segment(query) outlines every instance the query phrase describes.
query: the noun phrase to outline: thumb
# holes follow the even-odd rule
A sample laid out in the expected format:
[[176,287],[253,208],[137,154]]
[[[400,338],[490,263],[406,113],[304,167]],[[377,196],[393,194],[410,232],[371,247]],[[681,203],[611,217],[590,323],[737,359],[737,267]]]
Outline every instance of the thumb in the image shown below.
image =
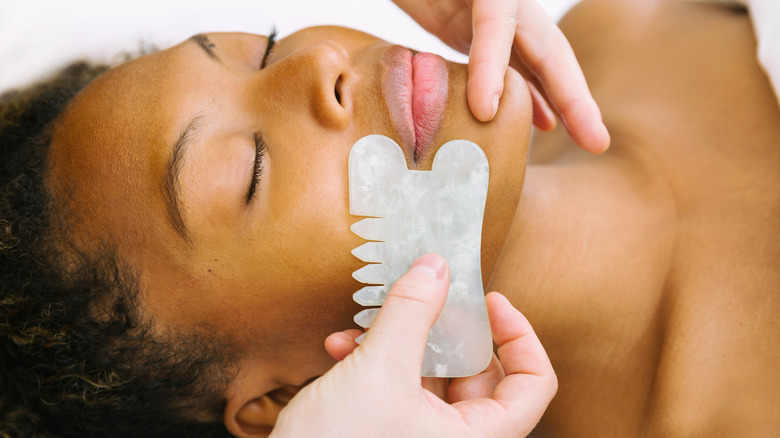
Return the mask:
[[402,379],[412,379],[419,378],[428,334],[442,310],[445,302],[449,285],[449,269],[444,258],[436,254],[426,254],[417,259],[408,272],[397,280],[386,297],[385,301],[361,346],[364,351],[382,364],[392,364],[395,375]]

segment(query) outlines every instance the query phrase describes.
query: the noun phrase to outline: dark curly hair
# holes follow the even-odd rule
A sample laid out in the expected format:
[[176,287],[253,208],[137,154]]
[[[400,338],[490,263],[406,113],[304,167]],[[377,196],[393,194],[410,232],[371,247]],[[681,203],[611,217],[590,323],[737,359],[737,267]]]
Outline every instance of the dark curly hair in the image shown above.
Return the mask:
[[109,242],[94,242],[95,251],[77,250],[67,237],[68,221],[77,220],[67,213],[62,199],[54,199],[46,185],[47,159],[53,124],[71,99],[93,79],[110,67],[80,62],[66,68],[48,80],[25,90],[6,93],[0,97],[0,437],[207,437],[230,436],[220,420],[225,406],[224,389],[235,372],[235,359],[228,342],[203,333],[158,332],[139,310],[137,276],[119,259]]

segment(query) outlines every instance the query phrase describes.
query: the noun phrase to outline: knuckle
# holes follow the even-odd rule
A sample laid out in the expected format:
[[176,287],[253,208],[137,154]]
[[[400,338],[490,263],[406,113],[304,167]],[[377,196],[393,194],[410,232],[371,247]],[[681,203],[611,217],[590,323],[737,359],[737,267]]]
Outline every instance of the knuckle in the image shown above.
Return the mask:
[[416,289],[412,288],[401,287],[392,291],[394,292],[387,296],[385,303],[398,303],[407,306],[430,306],[430,302],[423,297]]
[[441,294],[440,285],[435,281],[407,275],[399,279],[393,286],[386,300],[403,301],[414,305],[421,304],[427,306],[431,306]]

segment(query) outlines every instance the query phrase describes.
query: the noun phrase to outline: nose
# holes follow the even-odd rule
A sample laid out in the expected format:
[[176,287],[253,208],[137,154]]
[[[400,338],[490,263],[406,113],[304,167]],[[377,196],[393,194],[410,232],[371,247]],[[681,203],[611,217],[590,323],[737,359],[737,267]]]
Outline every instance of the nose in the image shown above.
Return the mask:
[[352,77],[352,72],[349,55],[344,48],[335,42],[325,41],[296,51],[266,68],[268,74],[272,76],[278,91],[278,96],[284,105],[285,110],[295,110],[306,111],[323,127],[341,132],[350,125],[352,116],[352,104],[349,87]]

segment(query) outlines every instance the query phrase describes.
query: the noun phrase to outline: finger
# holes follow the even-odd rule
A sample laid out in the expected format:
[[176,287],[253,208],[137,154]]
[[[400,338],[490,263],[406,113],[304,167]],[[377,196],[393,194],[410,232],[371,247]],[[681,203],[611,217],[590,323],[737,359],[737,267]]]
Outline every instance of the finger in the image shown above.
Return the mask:
[[503,93],[504,79],[509,62],[513,40],[517,23],[517,1],[487,0],[475,0],[472,10],[473,30],[472,44],[469,56],[467,93],[469,106],[474,116],[479,120],[485,122],[492,120],[497,112],[500,97]]
[[377,362],[377,366],[388,366],[392,364],[394,371],[393,375],[403,382],[419,380],[428,333],[442,310],[445,302],[449,283],[449,269],[443,257],[435,254],[427,254],[416,260],[409,271],[397,280],[390,290],[367,335],[360,347]]
[[533,124],[539,129],[543,131],[551,131],[555,129],[556,125],[556,116],[545,99],[531,81],[527,81],[532,99],[533,111]]
[[510,415],[518,419],[529,419],[535,424],[541,416],[557,390],[557,379],[548,357],[538,338],[526,318],[510,304],[506,298],[492,291],[486,298],[494,340],[498,347],[498,355],[506,376],[497,386],[493,394],[493,399],[499,402]]
[[364,331],[356,329],[351,329],[345,331],[333,333],[326,338],[324,342],[324,346],[327,353],[336,360],[340,361],[347,357],[359,345],[354,341],[357,337],[364,333]]
[[539,5],[532,1],[522,1],[517,12],[522,19],[516,28],[514,49],[541,85],[539,91],[547,97],[550,104],[559,115],[571,137],[578,145],[591,152],[600,153],[608,148],[610,140],[608,132],[602,121],[599,109],[589,90],[583,74],[572,49],[562,32]]
[[517,310],[510,303],[504,296],[495,292],[491,292],[486,297],[493,338],[497,346],[498,357],[507,376],[515,374],[523,374],[541,376],[554,375],[553,368],[545,351],[527,319]]
[[448,389],[449,379],[445,378],[423,377],[421,380],[421,387],[429,391],[441,400],[447,402],[447,393]]
[[463,401],[491,397],[497,385],[504,377],[504,373],[501,365],[497,357],[494,354],[488,367],[480,373],[474,376],[462,378],[453,379],[450,383],[448,390],[447,401],[452,404]]
[[424,29],[437,37],[443,42],[454,49],[462,53],[468,53],[472,34],[471,8],[468,2],[442,1],[397,0],[392,1]]
[[547,97],[540,91],[542,86],[538,79],[521,60],[515,49],[510,59],[510,66],[515,69],[525,78],[531,97],[533,112],[533,123],[536,128],[545,131],[551,131],[556,128],[558,115],[551,107]]

